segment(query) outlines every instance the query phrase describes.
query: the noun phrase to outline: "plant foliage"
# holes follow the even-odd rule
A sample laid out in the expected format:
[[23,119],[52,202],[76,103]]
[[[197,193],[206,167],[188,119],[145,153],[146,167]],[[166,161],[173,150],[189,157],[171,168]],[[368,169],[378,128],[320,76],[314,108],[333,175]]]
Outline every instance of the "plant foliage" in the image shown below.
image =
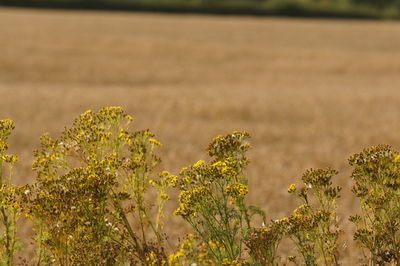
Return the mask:
[[[250,192],[245,169],[249,163],[247,156],[249,134],[245,132],[236,132],[215,138],[208,146],[209,161],[199,161],[185,168],[176,176],[166,171],[156,172],[155,168],[160,162],[155,150],[161,145],[150,131],[129,131],[133,118],[125,113],[121,107],[108,107],[96,112],[88,111],[79,116],[70,128],[66,128],[58,139],[45,134],[41,139],[41,148],[34,152],[33,170],[37,173],[36,182],[30,186],[19,187],[12,184],[12,169],[17,160],[16,156],[6,154],[8,147],[7,140],[15,126],[11,120],[0,120],[0,265],[14,265],[20,246],[16,235],[18,219],[24,214],[34,224],[36,253],[35,264],[40,265],[279,265],[283,264],[304,265],[339,265],[340,255],[338,251],[340,230],[337,215],[337,200],[340,196],[341,188],[333,185],[333,178],[339,173],[332,169],[309,169],[302,176],[303,186],[290,185],[287,191],[298,199],[299,205],[291,215],[275,220],[267,221],[264,212],[259,208],[248,204],[246,198]],[[364,252],[364,262],[373,265],[400,265],[400,154],[387,145],[368,148],[348,160],[354,168],[352,175],[354,181],[353,192],[360,202],[361,214],[350,217],[356,228],[354,237]],[[174,214],[182,218],[192,228],[192,232],[175,248],[171,248],[163,228],[164,206],[171,198],[171,188],[178,191],[178,200]],[[292,242],[292,255],[283,258],[279,246],[284,241]]]

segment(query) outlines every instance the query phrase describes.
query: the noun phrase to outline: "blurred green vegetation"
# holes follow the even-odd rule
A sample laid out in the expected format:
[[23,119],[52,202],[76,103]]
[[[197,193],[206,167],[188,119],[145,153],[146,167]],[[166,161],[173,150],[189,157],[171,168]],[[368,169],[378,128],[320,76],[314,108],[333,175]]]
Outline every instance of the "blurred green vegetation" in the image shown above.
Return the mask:
[[13,6],[47,8],[97,9],[112,10],[154,11],[159,12],[184,13],[199,13],[243,15],[258,15],[262,16],[267,15],[309,17],[332,17],[355,18],[396,19],[400,19],[400,0],[0,0],[0,5],[5,6]]

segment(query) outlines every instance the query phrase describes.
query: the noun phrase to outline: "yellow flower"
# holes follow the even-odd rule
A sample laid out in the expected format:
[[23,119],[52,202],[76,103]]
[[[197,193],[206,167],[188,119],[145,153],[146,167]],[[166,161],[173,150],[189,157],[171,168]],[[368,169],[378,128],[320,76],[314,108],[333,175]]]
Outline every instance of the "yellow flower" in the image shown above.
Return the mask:
[[200,160],[193,165],[194,168],[198,168],[204,165],[205,165],[205,161],[204,160]]
[[160,198],[164,200],[169,200],[170,198],[171,197],[167,194],[164,193],[160,195]]
[[295,184],[291,184],[288,188],[288,190],[287,188],[288,193],[294,193],[297,189],[296,185]]
[[208,242],[209,246],[213,249],[216,249],[217,247],[217,243],[211,240]]
[[154,187],[158,186],[157,185],[157,182],[153,180],[149,180],[149,184]]
[[156,146],[162,146],[162,144],[160,142],[153,138],[151,138],[150,137],[149,142],[155,145]]

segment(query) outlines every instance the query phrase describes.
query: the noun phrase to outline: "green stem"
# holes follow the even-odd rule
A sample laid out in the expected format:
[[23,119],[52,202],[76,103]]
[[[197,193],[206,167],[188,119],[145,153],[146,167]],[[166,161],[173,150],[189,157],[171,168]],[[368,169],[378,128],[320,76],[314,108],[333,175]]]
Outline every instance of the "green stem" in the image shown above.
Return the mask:
[[13,216],[12,214],[13,219],[12,234],[12,238],[11,247],[12,255],[11,253],[12,258],[13,258],[15,250],[16,238],[16,212],[17,211],[13,210]]
[[8,220],[8,216],[7,215],[4,207],[2,207],[1,210],[6,231],[5,233],[6,237],[6,255],[7,265],[11,265],[12,260],[11,241],[12,241],[10,235],[10,224]]

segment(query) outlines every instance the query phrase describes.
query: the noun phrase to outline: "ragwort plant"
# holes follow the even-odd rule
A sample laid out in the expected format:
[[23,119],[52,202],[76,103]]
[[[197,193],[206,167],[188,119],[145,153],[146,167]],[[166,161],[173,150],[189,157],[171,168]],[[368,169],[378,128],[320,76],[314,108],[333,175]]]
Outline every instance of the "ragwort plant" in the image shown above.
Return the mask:
[[[181,191],[179,197],[179,208],[175,210],[175,215],[179,215],[191,225],[195,233],[208,248],[216,264],[239,264],[244,262],[243,256],[245,236],[251,228],[252,217],[255,213],[264,214],[254,207],[248,206],[245,202],[245,198],[248,193],[247,179],[243,171],[249,162],[246,156],[249,145],[245,142],[249,137],[248,132],[235,132],[228,135],[216,137],[210,144],[208,148],[208,153],[212,159],[211,162],[200,161],[189,167],[182,169],[178,186]],[[201,263],[203,261],[192,261]]]
[[[338,265],[338,247],[337,240],[339,235],[339,231],[337,215],[337,201],[341,187],[336,187],[332,186],[332,177],[338,174],[337,170],[329,169],[312,169],[308,170],[303,174],[302,179],[304,186],[298,190],[293,183],[288,189],[288,192],[296,195],[303,202],[286,221],[287,225],[288,234],[295,244],[301,256],[301,264],[310,265]],[[295,256],[290,256],[288,260],[297,264],[299,263]]]
[[[151,181],[152,170],[161,161],[154,153],[155,149],[161,145],[149,131],[129,132],[128,127],[132,120],[119,106],[101,109],[98,113],[87,111],[75,120],[72,127],[64,131],[59,139],[54,139],[45,134],[41,139],[41,149],[35,152],[35,161],[32,168],[38,173],[36,183],[32,188],[28,216],[34,221],[37,235],[38,249],[38,264],[83,265],[108,265],[129,263],[154,264],[164,264],[167,258],[163,246],[162,226],[161,221],[163,203],[169,199],[164,192],[175,183],[177,178],[164,171],[158,179]],[[145,195],[154,186],[161,193],[156,203],[150,201]],[[155,220],[150,213],[152,205],[160,206]]]
[[368,259],[368,265],[383,265],[389,263],[393,265],[400,265],[400,154],[387,145],[382,145],[366,149],[362,152],[351,157],[349,161],[354,168],[352,176],[355,182],[352,190],[355,195],[359,199],[362,212],[361,215],[355,215],[349,218],[356,226],[356,230],[354,237],[369,254],[364,256]]
[[[96,112],[88,111],[79,116],[70,128],[66,128],[58,139],[44,134],[41,139],[41,148],[35,152],[33,167],[37,174],[36,182],[33,186],[16,187],[11,183],[12,169],[18,157],[6,154],[8,138],[15,125],[9,120],[0,120],[0,265],[13,265],[18,245],[16,234],[16,223],[19,216],[23,213],[34,222],[37,251],[36,265],[271,265],[291,264],[300,265],[338,265],[338,234],[337,201],[341,188],[332,185],[332,177],[337,176],[337,171],[330,169],[307,170],[302,176],[303,186],[298,188],[293,183],[287,190],[299,199],[301,204],[290,216],[267,223],[263,211],[246,203],[246,197],[249,192],[245,170],[249,162],[246,153],[249,149],[247,132],[239,132],[217,137],[208,145],[209,162],[201,161],[183,169],[178,177],[166,171],[156,174],[154,169],[160,161],[155,153],[160,144],[149,131],[130,132],[130,126],[133,119],[119,107],[108,107]],[[349,163],[355,167],[352,176],[355,182],[353,191],[360,201],[362,214],[349,218],[357,227],[354,237],[369,254],[367,258],[369,265],[400,265],[400,154],[388,146],[380,146],[367,149],[351,158]],[[183,218],[194,229],[173,252],[166,248],[167,237],[163,230],[164,205],[170,198],[168,191],[171,187],[179,190],[179,205],[173,214]],[[292,241],[295,248],[290,256],[285,259],[280,256],[279,247],[284,239]],[[261,227],[254,227],[255,219],[263,222]]]
[[286,217],[273,221],[268,224],[261,227],[252,229],[247,242],[253,261],[259,265],[278,265],[282,258],[279,257],[278,250],[279,245],[283,239],[288,238],[292,240],[297,250],[297,254],[288,257],[288,261],[297,265],[338,265],[337,240],[339,232],[336,212],[337,206],[336,201],[339,196],[340,187],[333,187],[331,179],[337,172],[331,169],[320,169],[316,170],[310,169],[304,173],[302,179],[304,186],[298,190],[295,184],[290,185],[288,189],[289,193],[294,194],[302,201],[302,205],[299,206],[290,217]]
[[17,249],[16,223],[22,211],[22,207],[20,201],[21,189],[13,185],[12,184],[12,169],[18,158],[13,155],[7,155],[8,145],[7,141],[14,128],[14,123],[10,120],[0,120],[0,265],[12,265]]

